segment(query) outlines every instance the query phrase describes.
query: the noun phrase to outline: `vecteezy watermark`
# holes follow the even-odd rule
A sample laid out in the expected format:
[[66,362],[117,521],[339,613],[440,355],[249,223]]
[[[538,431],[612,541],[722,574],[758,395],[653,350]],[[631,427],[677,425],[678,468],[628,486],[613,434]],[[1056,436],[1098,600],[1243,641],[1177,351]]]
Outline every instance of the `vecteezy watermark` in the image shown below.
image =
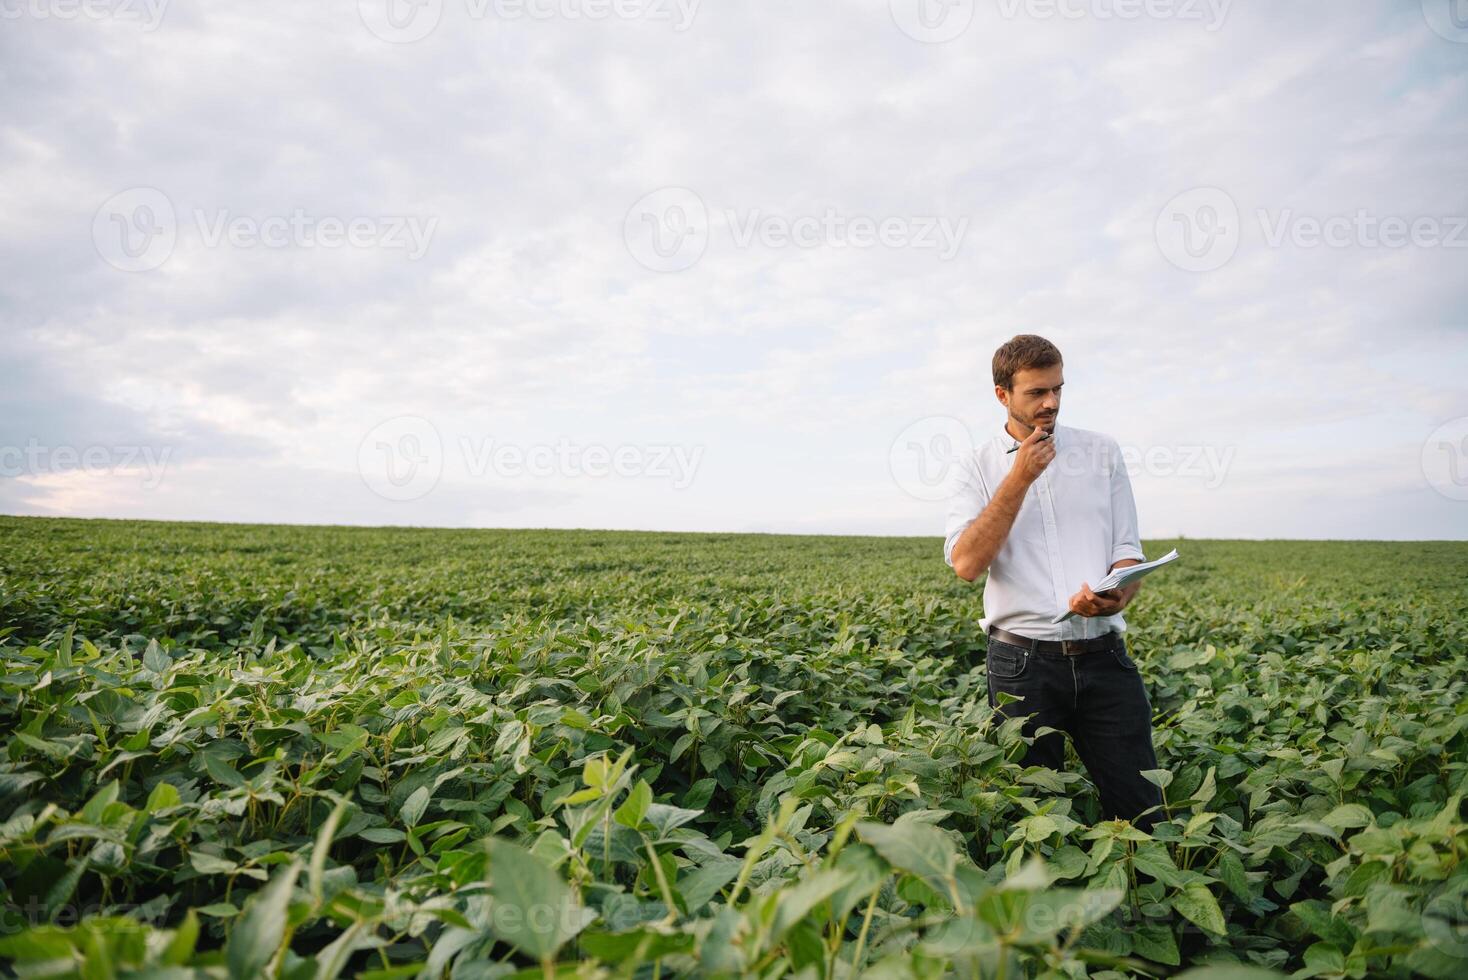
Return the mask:
[[1461,960],[1468,960],[1468,880],[1458,875],[1437,886],[1428,897],[1423,907],[1421,916],[1424,934],[1431,945],[1445,954]]
[[930,416],[916,421],[905,427],[893,441],[889,449],[889,470],[896,484],[908,494],[920,500],[931,501],[947,499],[956,492],[964,476],[963,462],[973,453],[974,446],[969,427],[961,420],[948,416]]
[[1125,21],[1156,20],[1199,23],[1209,32],[1217,31],[1222,25],[1233,0],[997,0],[998,12],[1003,19],[1067,20]]
[[0,20],[18,20],[22,19],[71,21],[84,19],[97,21],[106,20],[138,23],[144,32],[152,32],[160,26],[170,0],[0,0]]
[[[459,469],[472,480],[493,476],[508,479],[564,477],[569,478],[640,478],[669,480],[674,489],[683,490],[692,484],[705,447],[663,443],[644,443],[615,445],[581,444],[563,438],[553,443],[516,444],[482,436],[460,435],[454,443]],[[437,485],[445,468],[446,446],[436,426],[420,416],[401,416],[379,423],[364,438],[358,447],[358,469],[369,490],[386,499],[399,502],[426,497]]]
[[[972,477],[972,465],[978,444],[964,421],[948,416],[930,416],[911,423],[898,434],[889,448],[889,469],[896,485],[911,496],[928,502],[950,498]],[[1199,480],[1204,489],[1215,489],[1225,481],[1238,447],[1209,444],[1187,444],[1115,445],[1093,441],[1082,444],[1058,445],[1056,454],[1046,468],[1047,474],[1076,475],[1113,471],[1117,465],[1124,467],[1129,477],[1142,476]]]
[[110,265],[127,272],[147,271],[160,267],[171,255],[176,243],[178,230],[176,212],[170,199],[159,189],[148,187],[139,187],[120,192],[103,203],[94,216],[92,237],[99,256]]
[[1458,43],[1468,43],[1468,0],[1421,0],[1422,13],[1426,22],[1432,31],[1444,39]]
[[423,497],[437,486],[443,470],[443,443],[437,428],[428,420],[418,416],[399,416],[381,422],[366,434],[359,445],[357,457],[358,469],[367,487],[378,496],[394,501],[407,501]]
[[[757,245],[766,249],[865,248],[936,250],[940,261],[951,260],[957,253],[967,233],[969,224],[968,216],[910,215],[875,216],[845,213],[829,206],[820,213],[804,214],[769,213],[761,209],[725,209],[720,213],[732,246],[741,250]],[[647,269],[660,272],[682,271],[694,265],[707,250],[712,233],[709,212],[701,197],[685,187],[664,187],[643,196],[630,208],[624,220],[624,240],[631,256]]]
[[465,437],[459,443],[469,475],[478,477],[490,472],[505,478],[565,476],[598,478],[608,476],[670,479],[674,489],[684,489],[691,484],[703,453],[703,446],[688,447],[671,444],[624,444],[612,447],[599,444],[579,445],[562,438],[553,444],[540,443],[524,446],[487,439],[471,440]]
[[1429,485],[1442,496],[1455,500],[1468,500],[1468,416],[1450,420],[1437,427],[1424,441],[1421,452],[1422,471]]
[[913,39],[923,43],[936,44],[953,40],[963,34],[972,22],[974,11],[974,0],[888,0],[893,21],[900,30]]
[[651,271],[674,272],[689,268],[701,258],[709,243],[709,220],[707,208],[701,198],[693,191],[683,187],[666,187],[648,193],[632,205],[624,220],[624,240],[634,259]]
[[1232,197],[1217,187],[1199,187],[1179,194],[1166,203],[1154,222],[1154,237],[1164,257],[1178,268],[1193,272],[1210,271],[1221,267],[1232,258],[1238,247],[1241,229],[1238,208]]
[[[1163,20],[1201,23],[1206,31],[1216,31],[1222,26],[1232,0],[997,0],[996,13],[1003,20],[1070,21],[1086,20],[1105,21]],[[930,44],[944,43],[960,36],[969,28],[974,16],[974,0],[888,0],[892,19],[901,31],[915,40]]]
[[1273,249],[1287,244],[1300,248],[1330,247],[1399,248],[1410,246],[1420,248],[1468,248],[1468,216],[1419,216],[1410,218],[1395,215],[1379,216],[1360,208],[1353,215],[1332,215],[1324,217],[1298,214],[1288,207],[1275,213],[1261,208],[1256,212],[1265,243]]
[[[691,27],[701,0],[456,0],[463,5],[465,15],[472,21],[596,21],[615,20],[669,23],[675,32],[684,32]],[[358,0],[358,13],[363,24],[374,36],[391,43],[411,43],[424,39],[434,32],[443,19],[445,0]]]
[[[1395,249],[1400,248],[1468,248],[1468,215],[1382,215],[1360,208],[1349,214],[1311,215],[1287,207],[1280,209],[1256,208],[1254,214],[1262,243],[1269,248]],[[1244,228],[1239,209],[1231,195],[1216,187],[1198,187],[1172,197],[1159,214],[1154,227],[1154,237],[1163,256],[1176,267],[1192,272],[1213,271],[1228,263],[1238,250]]]
[[945,216],[926,215],[873,217],[862,215],[846,215],[828,207],[821,215],[792,216],[766,213],[754,208],[741,215],[733,209],[724,212],[736,248],[746,248],[756,241],[765,248],[870,247],[877,245],[894,249],[937,249],[939,260],[948,261],[956,255],[968,228],[968,216],[962,216],[955,222]]
[[91,476],[125,474],[139,474],[141,488],[152,491],[161,484],[173,450],[172,446],[102,445],[45,445],[32,436],[24,446],[0,445],[0,476],[13,478],[80,471]]
[[6,914],[0,916],[0,935],[14,935],[25,928],[46,925],[69,928],[95,917],[126,917],[141,926],[146,925],[161,928],[167,925],[171,902],[167,900],[142,903],[64,903],[53,906],[34,894],[21,900],[11,894],[3,907]]
[[[426,255],[440,219],[413,215],[360,215],[347,217],[313,214],[299,207],[286,214],[241,215],[224,208],[194,208],[182,226],[203,248],[331,249],[342,248],[404,250],[411,261]],[[130,272],[152,271],[164,265],[175,249],[182,228],[178,213],[169,197],[157,188],[138,186],[110,197],[95,213],[92,231],[94,244],[100,257],[113,267]]]

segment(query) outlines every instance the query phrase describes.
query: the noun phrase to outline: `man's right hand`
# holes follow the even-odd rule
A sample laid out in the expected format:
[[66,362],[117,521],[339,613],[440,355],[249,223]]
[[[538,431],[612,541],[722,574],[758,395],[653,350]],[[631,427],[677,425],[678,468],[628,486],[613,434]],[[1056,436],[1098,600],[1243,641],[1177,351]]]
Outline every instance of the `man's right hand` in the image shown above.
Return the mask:
[[1037,426],[1017,449],[1013,472],[1027,483],[1035,481],[1054,458],[1053,434]]

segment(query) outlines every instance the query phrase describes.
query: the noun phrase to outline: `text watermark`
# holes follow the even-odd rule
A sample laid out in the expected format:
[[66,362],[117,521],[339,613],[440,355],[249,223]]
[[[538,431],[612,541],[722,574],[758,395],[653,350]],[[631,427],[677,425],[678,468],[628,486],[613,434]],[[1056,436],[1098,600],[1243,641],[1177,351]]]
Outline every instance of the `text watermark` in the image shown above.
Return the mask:
[[[1382,214],[1363,207],[1341,213],[1311,214],[1292,207],[1259,208],[1252,211],[1260,242],[1269,249],[1457,249],[1468,248],[1468,215],[1436,214]],[[1165,260],[1187,272],[1207,272],[1221,268],[1235,257],[1248,224],[1233,197],[1221,188],[1208,186],[1189,189],[1168,200],[1154,222],[1154,238]]]
[[[866,215],[828,207],[813,213],[792,214],[759,209],[724,209],[720,213],[731,247],[742,250],[757,246],[766,249],[865,249],[877,247],[895,250],[933,251],[941,262],[951,260],[959,252],[969,227],[969,216],[918,214]],[[683,187],[664,187],[643,196],[628,211],[624,221],[624,240],[631,256],[646,269],[661,272],[683,271],[697,263],[709,247],[713,229],[709,210],[698,193]]]
[[[1045,472],[1062,475],[1080,475],[1112,472],[1119,461],[1130,477],[1142,476],[1196,480],[1205,489],[1215,489],[1224,483],[1237,451],[1237,446],[1199,443],[1133,445],[1117,443],[1114,449],[1109,441],[1066,442],[1062,440]],[[950,416],[930,416],[911,423],[896,436],[889,448],[889,469],[896,486],[915,498],[928,501],[946,500],[955,495],[972,476],[978,446],[966,422]],[[1000,452],[1010,447],[1015,440],[1006,440]]]
[[449,448],[434,423],[420,416],[398,416],[376,425],[360,442],[357,459],[359,472],[370,491],[387,500],[406,501],[423,498],[438,485],[451,447],[460,470],[470,479],[497,477],[506,479],[585,478],[651,479],[666,481],[678,491],[693,484],[705,447],[666,443],[585,444],[562,438],[552,442],[517,443],[484,436],[460,435]]
[[338,215],[315,213],[299,207],[277,214],[239,214],[227,208],[193,208],[181,218],[171,199],[157,188],[137,187],[118,193],[103,203],[94,216],[92,235],[97,254],[110,265],[127,272],[147,272],[162,267],[174,253],[181,231],[190,232],[193,240],[206,249],[336,249],[340,248],[396,250],[405,252],[408,260],[417,260],[427,253],[440,219],[416,215]]

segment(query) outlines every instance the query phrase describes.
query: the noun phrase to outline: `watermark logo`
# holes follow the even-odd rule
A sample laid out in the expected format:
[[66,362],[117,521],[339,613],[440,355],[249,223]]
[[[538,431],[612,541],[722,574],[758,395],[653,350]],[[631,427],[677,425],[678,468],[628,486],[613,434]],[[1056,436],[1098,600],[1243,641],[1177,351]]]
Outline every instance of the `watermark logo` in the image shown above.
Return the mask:
[[1191,272],[1205,272],[1221,268],[1234,256],[1240,241],[1240,219],[1238,207],[1231,196],[1217,187],[1198,187],[1176,195],[1159,212],[1154,225],[1154,237],[1163,256],[1176,267]]
[[120,192],[103,203],[94,217],[92,232],[96,250],[106,263],[126,272],[148,272],[163,266],[174,252],[181,232],[188,232],[203,248],[330,249],[342,247],[404,251],[411,262],[427,254],[440,219],[415,215],[316,215],[298,207],[287,213],[261,216],[237,214],[225,208],[208,209],[196,208],[181,217],[169,197],[157,188],[139,187]]
[[904,34],[917,41],[929,44],[939,44],[954,40],[965,32],[971,24],[974,14],[974,0],[889,0],[890,11],[894,23]]
[[[690,29],[697,14],[700,0],[463,0],[463,14],[471,23],[492,20],[503,22],[530,21],[598,21],[615,20],[671,23],[674,31],[680,33]],[[363,25],[375,36],[390,43],[400,44],[418,42],[433,33],[444,19],[444,0],[359,0],[358,13]]]
[[847,215],[828,207],[821,215],[799,215],[767,214],[756,208],[741,214],[731,209],[722,213],[731,230],[734,246],[743,249],[757,242],[767,248],[869,248],[877,245],[893,249],[934,249],[941,261],[948,261],[956,255],[968,230],[969,218],[962,215],[956,222],[946,216],[926,215],[892,215],[879,218],[865,215]]
[[369,431],[358,446],[358,470],[368,488],[383,499],[407,502],[425,497],[437,487],[450,457],[462,473],[474,481],[492,477],[514,480],[529,478],[639,478],[667,480],[676,491],[691,486],[703,456],[703,447],[664,443],[606,445],[577,443],[564,438],[557,441],[521,444],[485,437],[459,436],[448,446],[435,425],[425,418],[409,415],[386,420]]
[[85,19],[94,21],[109,20],[138,23],[144,33],[150,33],[160,26],[170,0],[0,0],[0,20],[17,20],[22,19],[72,21]]
[[1202,23],[1208,32],[1216,31],[1223,25],[1231,0],[997,0],[1000,17],[1011,20],[1021,17],[1037,20],[1075,20],[1120,21],[1159,20]]
[[139,475],[142,489],[152,491],[161,485],[173,450],[172,446],[104,445],[47,445],[32,437],[23,445],[0,445],[0,476],[13,478],[80,471],[90,476],[111,475]]
[[380,423],[367,433],[358,448],[358,469],[367,487],[379,496],[391,501],[411,501],[425,496],[437,486],[443,467],[443,443],[436,426],[420,416],[399,416]]
[[1458,959],[1468,960],[1468,879],[1459,876],[1450,879],[1436,888],[1429,897],[1422,910],[1422,921],[1424,934],[1433,947],[1445,954]]
[[[1468,215],[1380,215],[1361,207],[1350,213],[1319,215],[1304,213],[1288,207],[1278,209],[1256,208],[1253,213],[1260,240],[1266,248],[1396,249],[1405,247],[1455,249],[1468,247]],[[1227,192],[1213,186],[1188,190],[1172,198],[1159,214],[1154,227],[1155,240],[1164,257],[1176,267],[1192,272],[1214,271],[1231,261],[1239,247],[1244,223],[1236,202]]]
[[1468,415],[1448,421],[1437,427],[1423,443],[1421,454],[1422,471],[1429,485],[1442,496],[1454,500],[1468,500]]
[[296,207],[291,213],[265,216],[237,215],[226,209],[213,210],[195,209],[192,216],[198,238],[207,249],[227,245],[237,249],[272,248],[334,249],[344,246],[360,249],[403,250],[410,261],[416,261],[427,253],[438,224],[438,217],[423,218],[416,215],[362,215],[345,218],[330,215],[318,216]]
[[1468,216],[1418,216],[1411,218],[1399,215],[1375,215],[1362,208],[1350,215],[1340,214],[1322,217],[1298,213],[1290,207],[1274,212],[1259,208],[1256,213],[1265,243],[1273,249],[1287,244],[1297,248],[1307,249],[1323,246],[1331,248],[1400,248],[1408,246],[1420,248],[1468,248]]
[[1468,43],[1468,0],[1421,0],[1422,13],[1426,22],[1432,31],[1447,40],[1457,43]]
[[395,44],[412,43],[423,39],[433,32],[441,21],[443,12],[443,0],[358,0],[358,14],[364,26],[379,39]]
[[[1091,440],[1084,443],[1061,443],[1044,472],[1053,476],[1081,476],[1112,473],[1121,466],[1130,478],[1143,477],[1193,480],[1209,491],[1222,485],[1233,463],[1238,447],[1204,443],[1184,444],[1114,445],[1108,440]],[[895,483],[905,492],[918,500],[933,501],[947,499],[961,489],[979,444],[964,421],[948,416],[931,416],[913,422],[901,431],[889,447],[889,468]],[[1001,448],[1009,449],[1013,439]]]
[[[945,215],[884,215],[847,214],[829,206],[821,212],[805,214],[772,213],[759,209],[723,209],[718,215],[734,249],[746,249],[757,246],[768,249],[865,248],[875,247],[935,251],[940,261],[950,261],[958,252],[970,227],[967,215],[954,219]],[[624,222],[624,239],[631,255],[640,264],[655,272],[683,271],[701,260],[713,235],[708,207],[696,193],[684,187],[665,187],[643,196],[629,209]]]
[[968,426],[959,419],[948,416],[932,416],[914,422],[903,429],[893,441],[889,450],[889,469],[894,480],[901,489],[916,499],[930,501],[947,499],[956,492],[963,477],[963,462],[973,454],[974,444]]
[[157,269],[170,257],[176,244],[178,227],[174,206],[166,194],[153,187],[136,187],[118,193],[103,203],[94,216],[92,232],[94,245],[100,257],[110,265],[127,272],[142,272]]
[[696,193],[684,187],[665,187],[644,195],[628,211],[624,221],[624,239],[630,253],[637,262],[650,270],[660,272],[676,272],[689,268],[701,258],[709,243],[709,220],[706,205]]
[[603,478],[607,477],[667,479],[675,490],[686,489],[693,481],[703,453],[703,446],[688,447],[672,444],[623,444],[612,447],[599,444],[580,445],[563,438],[556,442],[522,445],[483,438],[476,440],[460,437],[459,446],[467,474],[478,479],[491,472],[497,476],[512,479],[531,477]]

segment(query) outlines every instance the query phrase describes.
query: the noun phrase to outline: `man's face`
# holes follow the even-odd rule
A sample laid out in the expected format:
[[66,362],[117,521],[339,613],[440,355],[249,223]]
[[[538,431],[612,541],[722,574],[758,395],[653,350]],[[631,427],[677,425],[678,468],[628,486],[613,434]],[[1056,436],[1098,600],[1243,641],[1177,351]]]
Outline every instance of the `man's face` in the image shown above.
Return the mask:
[[1047,368],[1025,369],[1015,372],[1012,391],[996,386],[996,396],[1006,407],[1010,416],[1017,424],[1026,428],[1043,428],[1053,433],[1058,414],[1063,383],[1063,365],[1055,365]]

